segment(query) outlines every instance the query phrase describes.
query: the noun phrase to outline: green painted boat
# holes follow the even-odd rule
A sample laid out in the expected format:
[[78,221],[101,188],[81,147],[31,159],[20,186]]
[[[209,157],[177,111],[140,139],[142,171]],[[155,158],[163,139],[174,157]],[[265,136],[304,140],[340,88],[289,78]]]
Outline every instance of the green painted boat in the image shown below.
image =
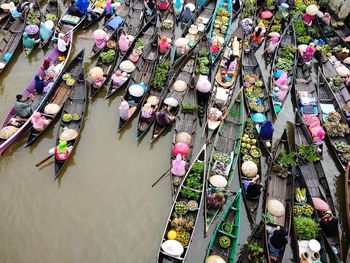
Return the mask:
[[232,101],[227,114],[223,121],[221,123],[213,144],[207,173],[209,176],[206,185],[205,220],[205,236],[208,231],[210,226],[213,222],[218,214],[226,203],[227,199],[227,190],[229,189],[240,152],[241,144],[241,139],[243,132],[245,115],[244,107],[243,94],[241,89],[236,99]]
[[241,194],[241,188],[235,196],[226,210],[211,239],[207,252],[206,256],[205,261],[210,258],[216,258],[220,257],[226,261],[224,262],[231,263],[235,262],[235,258],[237,250],[238,240],[239,236],[240,220]]

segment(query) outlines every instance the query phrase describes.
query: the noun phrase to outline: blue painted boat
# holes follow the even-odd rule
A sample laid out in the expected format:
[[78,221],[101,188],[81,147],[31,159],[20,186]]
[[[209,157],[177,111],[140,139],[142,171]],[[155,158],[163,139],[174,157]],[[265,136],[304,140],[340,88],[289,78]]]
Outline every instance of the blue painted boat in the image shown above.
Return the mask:
[[[230,32],[233,16],[232,0],[220,0],[217,5],[213,15],[212,21],[209,33],[209,38],[208,38],[210,45],[211,61],[213,65],[216,61],[227,42],[230,36]],[[213,53],[212,44],[213,37],[217,36],[218,34],[222,36],[224,40],[223,41],[222,45],[217,52]],[[221,20],[220,17],[224,17],[228,18],[226,30],[224,29],[224,25],[219,22]]]

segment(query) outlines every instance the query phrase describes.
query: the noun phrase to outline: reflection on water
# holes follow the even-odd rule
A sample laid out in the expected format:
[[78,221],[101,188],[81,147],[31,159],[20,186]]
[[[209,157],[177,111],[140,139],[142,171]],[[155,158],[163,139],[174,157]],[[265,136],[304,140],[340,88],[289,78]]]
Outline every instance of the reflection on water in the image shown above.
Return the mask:
[[[64,171],[61,182],[54,181],[54,169],[53,162],[49,162],[38,169],[33,166],[48,155],[48,151],[54,144],[58,126],[46,132],[45,136],[29,148],[23,148],[24,136],[0,158],[0,209],[2,216],[0,223],[0,263],[72,262],[117,262],[134,263],[154,262],[171,204],[170,181],[169,176],[151,189],[152,183],[162,174],[169,169],[171,149],[172,132],[161,138],[154,146],[150,147],[150,133],[138,144],[136,140],[137,118],[120,135],[116,133],[118,122],[117,109],[120,101],[116,98],[109,102],[105,100],[103,91],[88,107],[81,138],[73,157]],[[0,80],[0,117],[4,118],[15,99],[15,95],[23,90],[49,51],[38,50],[28,60],[23,54],[19,54]],[[204,218],[200,217],[188,257],[187,262],[202,262],[214,227],[207,238],[203,239]],[[331,187],[336,195],[337,207],[344,207],[343,194],[343,173],[338,177],[339,173],[326,151],[323,163]],[[287,121],[294,122],[293,106],[288,99],[276,126],[275,138],[279,138]],[[83,47],[87,58],[92,45],[92,39],[80,38],[76,34],[73,58]],[[250,234],[251,229],[243,206],[242,205],[241,228],[239,242],[241,246]],[[204,142],[201,138],[202,128],[198,126],[194,153],[194,157]],[[237,172],[232,183],[233,192],[239,188]],[[93,29],[86,31],[79,31],[79,34],[90,35]],[[90,61],[86,59],[85,69],[87,73]],[[292,257],[290,252],[285,258],[287,263]],[[263,50],[259,50],[256,56],[260,57]],[[341,210],[341,220],[346,214]],[[261,58],[262,70],[265,67]],[[266,161],[263,167],[267,169]]]

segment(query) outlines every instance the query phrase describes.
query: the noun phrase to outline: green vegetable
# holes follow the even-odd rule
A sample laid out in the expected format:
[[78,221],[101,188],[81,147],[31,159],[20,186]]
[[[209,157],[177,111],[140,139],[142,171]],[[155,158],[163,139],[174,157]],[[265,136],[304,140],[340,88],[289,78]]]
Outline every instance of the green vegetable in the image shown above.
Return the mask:
[[69,122],[73,119],[72,118],[71,114],[67,113],[62,116],[62,120],[65,122]]
[[303,144],[299,146],[298,152],[299,156],[306,159],[310,163],[321,160],[317,152],[318,148],[316,145],[312,144]]
[[188,210],[187,204],[181,201],[179,202],[175,205],[175,212],[179,214],[185,214]]
[[151,88],[158,90],[163,90],[167,78],[169,74],[170,64],[169,62],[163,62],[159,64],[157,68],[154,76],[151,83]]
[[72,115],[72,119],[75,121],[76,121],[80,120],[81,116],[77,113],[75,113]]
[[226,248],[225,249],[230,247],[231,245],[231,241],[229,237],[227,236],[221,236],[219,239],[219,243],[222,248]]
[[182,103],[181,105],[181,109],[184,111],[191,112],[197,109],[198,109],[198,105],[197,104],[187,103]]
[[319,232],[320,228],[318,224],[313,219],[306,217],[299,217],[301,218],[296,217],[295,219],[294,217],[294,225],[298,241],[299,240],[306,240],[317,239]]

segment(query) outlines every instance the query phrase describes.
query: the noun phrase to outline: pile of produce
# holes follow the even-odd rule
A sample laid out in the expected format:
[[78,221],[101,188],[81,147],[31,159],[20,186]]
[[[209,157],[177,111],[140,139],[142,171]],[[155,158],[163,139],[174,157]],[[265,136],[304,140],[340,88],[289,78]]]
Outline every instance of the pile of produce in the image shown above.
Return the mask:
[[243,17],[242,19],[246,18],[250,18],[254,17],[256,10],[256,0],[242,0],[243,8]]
[[290,46],[281,46],[279,50],[279,57],[276,65],[276,69],[279,70],[283,70],[287,72],[291,70],[294,64],[294,59],[297,48],[293,45],[288,45]]
[[229,11],[224,8],[219,8],[217,12],[217,15],[215,21],[214,20],[213,36],[216,36],[225,37],[229,24],[229,22],[231,14]]
[[231,241],[229,237],[225,235],[223,237],[222,235],[219,239],[219,244],[222,248],[226,249],[230,247],[231,245]]
[[350,162],[350,145],[346,144],[345,142],[339,141],[335,141],[333,144],[335,148],[338,152],[339,153],[337,153],[342,163],[345,165],[349,162]]
[[144,48],[144,44],[142,43],[140,39],[137,39],[135,43],[135,45],[132,52],[129,57],[129,60],[134,63],[136,63],[139,59],[142,54]]
[[198,62],[196,66],[195,73],[197,75],[208,75],[209,73],[209,63],[210,65],[209,56],[209,52],[206,50],[201,50],[199,53],[199,55]]
[[244,76],[244,82],[243,84],[246,97],[247,98],[249,107],[251,112],[254,113],[258,112],[263,113],[265,112],[264,100],[263,81],[259,79],[256,75],[248,75]]
[[282,24],[284,17],[281,11],[277,11],[275,15],[274,16],[272,23],[272,25],[270,29],[271,32],[280,32],[282,28]]
[[312,218],[308,217],[295,217],[294,222],[295,231],[297,236],[298,241],[299,240],[306,240],[317,239],[319,232],[320,228],[318,223],[315,222]]
[[162,28],[166,30],[172,30],[174,25],[173,21],[169,20],[164,20],[162,24]]
[[329,78],[328,80],[331,88],[333,91],[334,92],[338,92],[340,88],[343,83],[343,81],[340,75],[337,75],[337,76]]
[[110,49],[106,52],[102,52],[101,55],[101,59],[103,63],[111,63],[114,59],[116,54],[115,50],[111,49]]
[[304,160],[305,160],[310,163],[321,160],[320,159],[320,157],[318,154],[318,146],[317,146],[314,144],[302,144],[298,149],[298,156]]
[[273,165],[274,166],[272,168],[273,172],[277,173],[277,176],[284,178],[288,177],[289,173],[290,175],[291,173],[289,168],[296,165],[295,159],[296,153],[293,152],[287,153],[283,151],[284,152],[281,152],[277,160],[277,163]]
[[36,15],[33,11],[30,11],[27,16],[27,18],[26,23],[30,25],[38,25],[40,22],[39,18]]
[[295,198],[298,203],[305,203],[306,201],[306,188],[303,188],[297,187],[295,191]]
[[214,164],[212,170],[213,173],[221,175],[226,176],[230,173],[229,172],[231,166],[231,162],[232,160],[230,155],[224,153],[216,152],[214,155]]
[[151,88],[162,91],[164,87],[166,83],[165,83],[167,79],[169,73],[170,67],[170,63],[166,61],[167,62],[162,62],[158,65],[154,76],[151,83]]
[[[182,245],[187,246],[190,238],[190,233],[192,230],[195,222],[193,217],[191,216],[182,216],[175,213],[175,214],[172,215],[171,226],[171,230],[168,232],[168,239],[173,239],[179,241]],[[169,232],[173,234],[176,234],[174,235],[169,235]]]
[[106,4],[106,0],[99,0],[95,2],[95,8],[105,8]]
[[327,133],[330,137],[344,137],[345,135],[350,133],[350,129],[347,123],[342,123],[340,122],[341,118],[341,115],[337,112],[333,112],[329,113],[327,120],[324,125]]
[[46,14],[45,19],[45,21],[52,20],[50,21],[56,22],[57,21],[57,17],[55,15],[51,14]]

